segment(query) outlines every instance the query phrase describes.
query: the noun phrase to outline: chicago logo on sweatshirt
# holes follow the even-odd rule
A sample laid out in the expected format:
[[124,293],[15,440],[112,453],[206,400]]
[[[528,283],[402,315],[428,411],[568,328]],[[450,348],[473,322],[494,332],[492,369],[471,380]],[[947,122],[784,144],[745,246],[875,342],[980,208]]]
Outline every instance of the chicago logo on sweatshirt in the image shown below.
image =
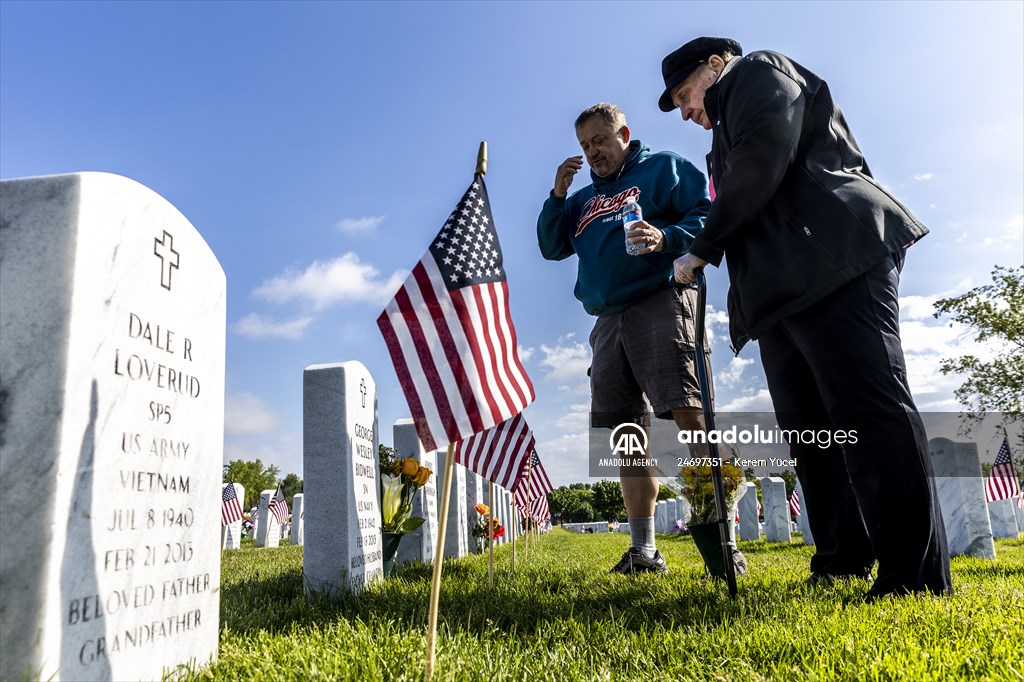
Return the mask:
[[608,198],[602,194],[597,194],[584,204],[581,216],[578,222],[577,230],[574,236],[579,236],[590,222],[602,216],[620,211],[625,205],[632,201],[638,201],[641,191],[638,187],[634,186]]

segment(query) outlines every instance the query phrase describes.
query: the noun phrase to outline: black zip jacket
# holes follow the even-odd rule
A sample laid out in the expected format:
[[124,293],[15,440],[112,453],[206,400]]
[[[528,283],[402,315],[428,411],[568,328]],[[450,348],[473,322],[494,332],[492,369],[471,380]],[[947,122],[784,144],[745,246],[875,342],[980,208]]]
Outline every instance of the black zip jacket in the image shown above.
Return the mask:
[[802,310],[874,266],[888,254],[896,255],[929,232],[905,207],[874,180],[841,111],[832,98],[825,81],[783,55],[762,50],[730,61],[719,80],[705,92],[704,107],[713,125],[713,144],[707,160],[717,193],[703,229],[688,251],[718,267],[724,254],[730,278],[729,304],[730,332],[735,353],[784,318]]

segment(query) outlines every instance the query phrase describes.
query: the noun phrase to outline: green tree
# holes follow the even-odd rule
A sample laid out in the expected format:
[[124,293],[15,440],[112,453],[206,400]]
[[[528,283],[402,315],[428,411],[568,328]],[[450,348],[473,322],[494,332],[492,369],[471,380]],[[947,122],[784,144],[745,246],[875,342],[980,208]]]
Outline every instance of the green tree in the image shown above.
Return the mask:
[[290,510],[293,505],[293,498],[295,494],[303,492],[303,481],[295,473],[289,473],[281,483],[282,490],[285,496]]
[[[938,300],[935,304],[935,317],[949,316],[951,327],[955,322],[966,326],[975,342],[993,344],[998,349],[992,360],[986,361],[973,354],[944,359],[940,365],[941,373],[963,375],[966,381],[955,391],[956,399],[969,410],[964,427],[968,433],[987,413],[1002,413],[1002,423],[1007,424],[1024,421],[1024,265],[1015,268],[996,266],[992,272],[993,283],[977,287],[961,295]],[[1024,429],[1016,446],[1024,446]]]
[[249,510],[258,503],[260,494],[263,490],[276,488],[280,471],[278,467],[273,465],[265,465],[258,459],[253,462],[242,460],[233,460],[223,467],[223,482],[232,482],[241,484],[245,489],[245,498],[242,510]]
[[594,483],[591,487],[593,498],[592,506],[598,519],[609,521],[626,519],[626,513],[620,482],[604,480]]
[[595,514],[593,504],[593,493],[587,484],[571,484],[573,485],[560,487],[550,492],[548,498],[550,510],[554,520],[561,522],[586,522],[595,520]]

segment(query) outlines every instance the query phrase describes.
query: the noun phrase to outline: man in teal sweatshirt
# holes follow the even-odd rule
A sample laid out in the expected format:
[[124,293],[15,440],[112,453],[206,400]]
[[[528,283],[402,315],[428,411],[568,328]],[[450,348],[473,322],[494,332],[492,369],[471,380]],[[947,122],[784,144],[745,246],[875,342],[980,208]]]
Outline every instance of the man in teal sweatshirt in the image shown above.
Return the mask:
[[[583,166],[583,156],[570,156],[558,167],[553,188],[538,219],[538,240],[542,256],[551,261],[578,255],[578,277],[574,292],[588,313],[598,317],[590,337],[593,354],[591,373],[591,427],[613,428],[625,422],[650,426],[650,412],[662,419],[673,419],[680,429],[703,430],[700,391],[696,377],[694,339],[696,292],[691,287],[678,296],[672,285],[673,260],[687,251],[702,227],[711,204],[704,175],[692,163],[671,152],[652,153],[641,141],[632,139],[622,110],[605,102],[584,110],[574,123],[577,137],[591,170],[591,184],[567,197],[574,176]],[[667,572],[667,567],[654,542],[654,511],[660,483],[655,472],[646,467],[623,466],[619,472],[633,545],[613,569],[614,573]],[[627,234],[623,228],[623,208],[633,201],[639,202],[644,217]],[[640,247],[634,256],[627,253],[626,241]],[[737,552],[739,573],[746,563]]]

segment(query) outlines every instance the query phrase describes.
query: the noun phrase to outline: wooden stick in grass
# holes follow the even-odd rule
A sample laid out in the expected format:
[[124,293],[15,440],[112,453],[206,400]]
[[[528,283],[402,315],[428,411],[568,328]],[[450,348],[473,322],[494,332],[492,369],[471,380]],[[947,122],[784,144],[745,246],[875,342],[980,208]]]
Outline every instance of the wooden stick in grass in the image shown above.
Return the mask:
[[434,671],[439,598],[447,521],[452,477],[454,473],[454,445],[450,443],[447,448],[447,452],[438,523],[437,544],[435,551],[432,582],[429,604],[427,651],[425,670],[425,680],[431,680]]
[[493,527],[495,495],[495,485],[493,481],[489,481],[489,493],[490,511],[488,517],[487,536],[489,539],[489,560],[488,577],[489,589],[493,589],[494,583],[494,578],[493,574],[494,568],[494,545],[496,540]]

